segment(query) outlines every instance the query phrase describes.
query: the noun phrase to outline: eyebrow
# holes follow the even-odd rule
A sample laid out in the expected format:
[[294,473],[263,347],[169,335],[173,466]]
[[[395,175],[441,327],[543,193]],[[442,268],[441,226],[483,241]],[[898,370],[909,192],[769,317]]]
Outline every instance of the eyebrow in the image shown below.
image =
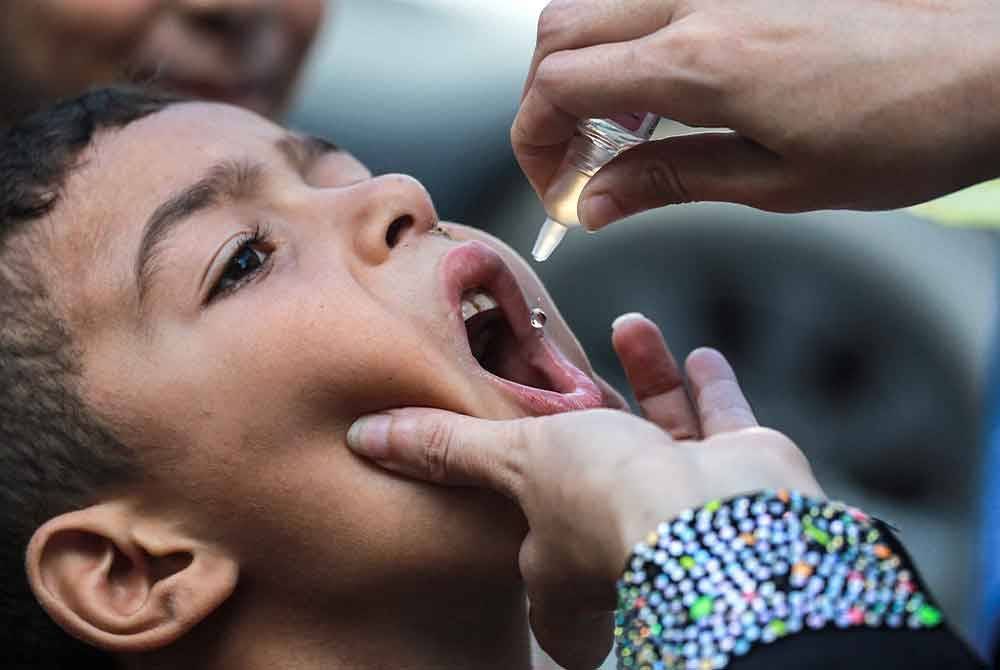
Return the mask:
[[326,139],[310,135],[288,134],[276,141],[275,146],[283,155],[294,171],[304,173],[309,166],[324,154],[341,150],[337,145]]
[[[222,161],[210,167],[201,178],[171,196],[157,207],[147,221],[142,232],[135,270],[140,310],[158,269],[156,262],[157,255],[180,224],[187,222],[196,214],[209,210],[224,203],[245,200],[259,191],[265,170],[264,164],[243,159]],[[321,155],[338,149],[333,143],[318,137],[289,134],[276,141],[275,146],[294,170],[301,174]]]
[[259,187],[263,169],[263,165],[243,160],[226,160],[214,165],[199,179],[168,198],[156,208],[144,226],[136,263],[136,275],[140,306],[142,304],[157,271],[155,260],[158,252],[178,226],[196,214],[213,208],[225,202],[245,199]]

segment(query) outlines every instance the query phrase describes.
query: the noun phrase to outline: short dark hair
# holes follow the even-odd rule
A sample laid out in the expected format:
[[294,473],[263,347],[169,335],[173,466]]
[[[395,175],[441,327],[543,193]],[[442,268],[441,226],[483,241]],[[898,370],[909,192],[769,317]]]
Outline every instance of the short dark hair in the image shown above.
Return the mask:
[[35,529],[54,516],[92,504],[108,487],[136,480],[140,471],[138,459],[89,407],[79,393],[80,353],[66,319],[57,308],[46,283],[59,268],[40,268],[37,227],[56,208],[67,179],[79,167],[82,154],[99,131],[119,128],[165,108],[179,98],[130,86],[94,90],[27,117],[0,135],[0,538],[0,667],[39,670],[74,667],[112,667],[111,657],[72,638],[52,622],[33,596],[28,583],[24,564],[26,547]]

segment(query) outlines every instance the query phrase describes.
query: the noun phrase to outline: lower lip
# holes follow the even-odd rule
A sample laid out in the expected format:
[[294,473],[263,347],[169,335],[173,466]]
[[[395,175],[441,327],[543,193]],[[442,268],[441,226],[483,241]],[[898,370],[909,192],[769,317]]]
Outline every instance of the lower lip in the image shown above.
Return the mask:
[[507,394],[513,397],[526,409],[536,415],[545,415],[600,407],[604,406],[603,395],[593,380],[585,373],[571,364],[556,346],[539,335],[537,343],[522,343],[522,347],[530,347],[528,354],[535,366],[545,371],[556,391],[551,391],[527,386],[499,377],[483,370],[492,382],[504,389]]
[[496,297],[511,327],[530,359],[530,363],[545,372],[555,390],[551,391],[523,385],[497,376],[479,367],[483,375],[529,413],[535,415],[545,415],[604,406],[602,392],[589,376],[571,363],[555,345],[532,327],[528,320],[528,308],[515,278],[498,254],[481,241],[471,241],[463,244],[449,252],[442,260],[441,269],[450,310],[462,338],[467,337],[460,307],[463,290],[472,287],[482,287]]

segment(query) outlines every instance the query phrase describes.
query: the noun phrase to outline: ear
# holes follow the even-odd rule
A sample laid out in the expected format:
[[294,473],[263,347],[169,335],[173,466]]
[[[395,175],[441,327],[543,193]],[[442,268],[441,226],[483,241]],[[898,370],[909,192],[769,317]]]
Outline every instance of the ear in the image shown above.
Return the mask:
[[238,577],[238,563],[223,551],[192,539],[172,524],[141,516],[135,509],[120,502],[106,502],[50,519],[34,533],[27,550],[26,568],[31,588],[43,608],[66,632],[94,646],[113,652],[144,652],[172,644],[221,605],[234,590]]

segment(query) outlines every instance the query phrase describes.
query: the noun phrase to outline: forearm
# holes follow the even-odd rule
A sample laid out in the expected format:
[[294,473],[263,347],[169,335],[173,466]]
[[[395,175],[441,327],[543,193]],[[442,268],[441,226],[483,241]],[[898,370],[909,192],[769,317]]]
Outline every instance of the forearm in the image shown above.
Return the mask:
[[814,502],[780,492],[770,496],[748,496],[721,503],[717,501],[664,525],[636,547],[619,587],[620,599],[616,631],[620,668],[750,669],[777,667],[840,668],[919,668],[985,668],[946,626],[901,546],[884,525],[853,509],[833,503]]

